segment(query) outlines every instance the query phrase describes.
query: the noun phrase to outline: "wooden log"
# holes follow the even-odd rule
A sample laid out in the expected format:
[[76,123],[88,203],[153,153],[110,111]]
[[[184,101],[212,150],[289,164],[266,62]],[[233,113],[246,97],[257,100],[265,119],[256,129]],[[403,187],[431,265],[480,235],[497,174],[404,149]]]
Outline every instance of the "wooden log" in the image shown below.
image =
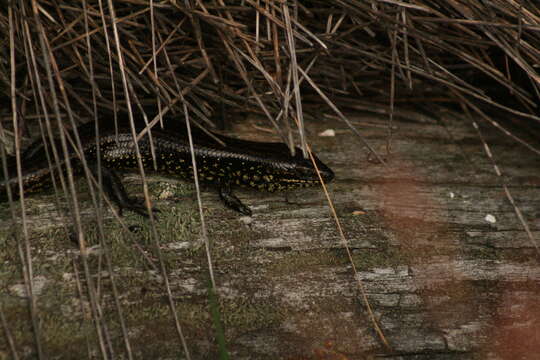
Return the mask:
[[[540,270],[537,251],[517,219],[472,127],[465,121],[448,121],[443,113],[438,121],[420,116],[418,121],[396,121],[390,155],[385,156],[388,166],[373,163],[356,138],[335,122],[310,124],[310,142],[319,157],[336,171],[336,180],[328,186],[358,274],[354,273],[322,191],[315,188],[284,195],[239,191],[237,195],[253,209],[253,218],[240,217],[223,207],[214,191],[203,192],[203,201],[212,247],[212,256],[227,349],[233,359],[357,359],[379,357],[400,359],[533,358],[540,344],[540,308],[537,300],[540,293]],[[165,213],[158,222],[174,301],[193,359],[217,357],[215,323],[209,315],[207,261],[200,237],[193,188],[173,189],[173,196],[156,202]],[[139,357],[164,358],[183,354],[168,310],[161,274],[149,269],[127,235],[114,228],[106,238],[114,261],[114,270],[134,352]],[[74,270],[68,266],[78,251],[43,228],[31,246],[42,288],[37,303],[43,318],[45,350],[51,355],[63,355],[67,349],[83,354],[85,337],[95,337],[80,307],[89,306],[85,295],[76,297]],[[535,155],[490,129],[482,129],[515,200],[537,239],[538,229],[540,162]],[[102,278],[104,308],[114,349],[122,354],[122,342],[111,297],[110,276],[98,263],[99,248],[90,257],[93,273]],[[376,149],[383,151],[387,137],[386,119],[359,114],[351,117],[361,132]],[[25,302],[14,293],[22,278],[3,275],[10,297],[3,305],[10,325],[29,328],[27,317],[18,317]],[[51,210],[34,210],[44,202],[39,196],[30,200],[30,223],[36,225],[51,220]],[[356,282],[360,280],[389,347],[384,346],[373,325]],[[6,270],[20,267],[12,250],[2,254]],[[15,330],[15,342],[21,350],[31,342],[29,335]],[[151,257],[155,255],[144,232],[138,240]],[[336,130],[336,137],[316,136],[329,126]],[[236,131],[249,137],[250,127],[243,124]],[[82,326],[84,331],[73,337],[73,328]],[[128,221],[143,223],[139,218],[128,216]],[[152,191],[156,198],[166,190]],[[57,321],[68,324],[60,329]]]

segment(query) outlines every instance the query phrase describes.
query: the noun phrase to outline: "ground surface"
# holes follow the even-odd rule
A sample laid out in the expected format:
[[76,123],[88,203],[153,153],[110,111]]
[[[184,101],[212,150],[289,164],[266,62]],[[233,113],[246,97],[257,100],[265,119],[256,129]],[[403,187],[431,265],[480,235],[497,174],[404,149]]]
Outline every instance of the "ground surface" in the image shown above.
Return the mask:
[[[520,224],[471,124],[442,111],[436,119],[418,115],[394,121],[392,154],[387,157],[388,167],[372,162],[358,140],[334,119],[310,125],[309,138],[318,156],[336,172],[336,180],[328,187],[363,287],[390,348],[386,348],[374,329],[359,290],[351,265],[322,191],[318,188],[299,191],[288,195],[238,191],[237,195],[254,210],[251,218],[241,217],[223,207],[214,191],[204,191],[202,200],[212,246],[214,273],[220,296],[215,307],[220,310],[226,347],[232,359],[362,359],[366,358],[441,359],[497,358],[534,359],[540,346],[540,270],[538,253]],[[64,235],[51,193],[28,199],[30,240],[42,351],[52,358],[100,357],[78,247]],[[149,189],[161,211],[157,228],[175,307],[192,359],[217,359],[218,341],[209,303],[207,261],[200,234],[200,226],[193,187],[152,179]],[[127,225],[142,223],[143,230],[133,236],[114,223],[109,211],[106,222],[105,238],[130,346],[134,358],[177,358],[183,356],[160,270],[157,256],[146,221],[135,215],[126,216]],[[10,358],[9,337],[20,358],[34,358],[36,348],[23,285],[19,253],[6,206],[1,210],[2,228],[0,255],[1,309],[9,336],[0,337],[0,358]],[[483,131],[515,200],[538,241],[540,222],[540,158],[496,131]],[[117,358],[127,358],[109,272],[92,218],[88,197],[83,195],[83,217],[87,219],[88,263],[100,299],[105,346]],[[387,134],[386,119],[359,115],[350,117],[372,146],[383,153]],[[260,140],[273,139],[252,125],[262,123],[252,120],[237,127],[238,134]],[[336,131],[335,138],[316,135],[329,127]],[[139,191],[136,177],[129,177],[130,193]]]

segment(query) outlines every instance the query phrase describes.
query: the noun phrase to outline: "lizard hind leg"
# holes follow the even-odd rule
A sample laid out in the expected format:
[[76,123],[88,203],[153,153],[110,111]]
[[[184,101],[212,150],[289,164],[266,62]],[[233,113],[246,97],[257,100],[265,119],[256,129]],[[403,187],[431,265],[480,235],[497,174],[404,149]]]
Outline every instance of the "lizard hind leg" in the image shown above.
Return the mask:
[[[114,202],[118,207],[119,216],[122,216],[124,209],[132,211],[144,217],[149,217],[144,201],[130,197],[124,187],[118,174],[112,169],[105,167],[101,167],[102,182],[103,190],[110,200]],[[95,177],[97,177],[97,167],[92,167],[91,169]],[[151,212],[155,213],[159,212],[159,210],[153,208]]]
[[227,184],[220,184],[218,191],[221,199],[227,207],[231,209],[241,213],[244,215],[251,216],[252,212],[249,207],[243,204],[240,199],[237,198],[232,192],[230,184],[226,183]]

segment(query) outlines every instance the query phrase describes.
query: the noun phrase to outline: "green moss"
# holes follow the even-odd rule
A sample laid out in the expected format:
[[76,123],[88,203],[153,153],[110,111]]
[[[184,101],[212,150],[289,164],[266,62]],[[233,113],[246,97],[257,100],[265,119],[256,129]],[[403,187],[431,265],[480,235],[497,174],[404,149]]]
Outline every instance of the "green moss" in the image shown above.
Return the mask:
[[466,257],[476,260],[499,260],[502,256],[501,252],[494,248],[483,246],[468,246]]
[[[111,259],[119,298],[136,358],[181,358],[182,354],[163,282],[159,272],[151,271],[145,255],[159,268],[158,254],[149,220],[126,210],[122,219],[127,226],[136,225],[141,229],[135,233],[127,231],[105,209],[103,225],[104,240],[99,237],[89,195],[81,196],[83,229],[87,247],[93,249],[87,259],[94,285],[99,284],[100,301],[104,321],[111,336],[113,348],[121,354],[124,345],[112,290],[112,285],[103,253],[105,248]],[[46,289],[37,297],[44,347],[47,354],[71,353],[75,357],[86,358],[87,341],[92,349],[97,349],[97,339],[87,296],[86,282],[78,245],[68,236],[72,229],[60,226],[44,227],[46,221],[50,223],[54,207],[54,195],[39,195],[30,202],[30,241],[35,276],[42,275],[47,279]],[[178,315],[193,354],[207,354],[209,343],[215,352],[215,325],[211,316],[208,296],[203,289],[199,295],[183,296],[178,284],[185,274],[177,274],[174,270],[192,266],[194,270],[190,275],[198,285],[206,283],[207,258],[201,240],[199,215],[191,186],[173,185],[160,182],[151,182],[149,187],[155,208],[160,208],[155,225],[159,238],[161,254],[169,275],[173,297]],[[255,250],[249,245],[252,238],[271,236],[263,231],[256,232],[243,224],[237,215],[220,206],[205,208],[214,265],[222,271],[252,271],[250,259],[258,254],[271,257],[273,253],[263,250]],[[286,316],[276,303],[248,297],[218,299],[218,306],[227,344],[241,334],[254,330],[278,326]],[[33,340],[26,299],[15,298],[9,306],[2,305],[9,319],[17,346],[26,343],[31,350]],[[14,240],[7,231],[1,231],[0,243],[7,246],[6,251],[0,252],[0,281],[8,286],[22,283],[21,265]],[[291,271],[292,267],[331,265],[341,261],[334,253],[327,251],[315,251],[310,253],[293,253],[281,262],[270,265],[284,273]],[[140,196],[140,182],[127,179],[127,193]],[[74,272],[76,268],[83,291],[83,302],[79,299]],[[8,348],[5,339],[0,339],[0,348]],[[242,293],[250,293],[250,289],[236,289]],[[81,303],[86,313],[81,313]]]
[[365,271],[377,268],[395,267],[401,265],[407,264],[406,259],[398,247],[383,246],[376,249],[367,249],[355,250],[352,255],[357,270],[361,271]]
[[[85,209],[82,221],[87,248],[95,249],[87,258],[94,284],[100,283],[101,304],[109,331],[113,336],[113,347],[118,348],[123,346],[117,314],[112,297],[111,283],[103,253],[103,240],[113,263],[115,278],[129,329],[143,328],[155,341],[156,333],[161,340],[156,342],[156,346],[144,345],[144,354],[179,355],[174,326],[167,302],[153,294],[164,294],[163,284],[158,281],[155,274],[147,271],[149,266],[140,251],[142,251],[158,265],[156,248],[149,221],[126,210],[123,220],[127,226],[138,225],[141,229],[136,234],[125,230],[106,210],[103,225],[104,239],[99,237],[89,195],[80,196],[80,209]],[[34,276],[45,276],[46,286],[37,299],[44,351],[49,354],[68,353],[77,358],[87,358],[87,340],[94,349],[97,343],[94,326],[91,321],[87,299],[83,302],[87,310],[85,317],[81,312],[73,266],[75,262],[83,291],[86,299],[86,282],[78,245],[68,233],[73,232],[71,225],[66,229],[59,225],[51,225],[51,213],[55,217],[54,195],[41,193],[28,199],[27,204],[30,249]],[[155,224],[166,269],[177,269],[177,263],[191,256],[203,258],[203,253],[197,249],[179,250],[167,246],[177,242],[194,243],[199,238],[200,224],[197,210],[192,201],[171,202],[175,197],[183,196],[191,191],[188,187],[158,183],[152,183],[151,192],[156,208],[161,209]],[[34,342],[26,299],[11,296],[3,299],[1,305],[18,348],[26,346],[32,354]],[[0,282],[9,288],[14,285],[23,283],[22,268],[17,248],[17,242],[9,226],[4,226],[0,233],[0,243],[3,249],[0,253]],[[128,193],[137,194],[141,187],[128,181]],[[3,204],[1,210],[6,220],[10,218],[9,207]],[[158,197],[164,190],[172,193],[168,199],[159,201]],[[0,348],[8,349],[3,336],[0,340]],[[85,184],[78,184],[78,191],[84,194]]]
[[309,268],[325,266],[333,266],[342,264],[348,261],[344,252],[333,250],[314,250],[307,252],[291,252],[284,256],[273,261],[271,265],[267,268],[268,272],[275,276],[291,274]]
[[271,327],[282,322],[284,318],[284,314],[279,310],[280,308],[277,304],[257,302],[251,299],[242,297],[231,300],[220,300],[220,308],[221,318],[227,332],[230,336],[234,334],[237,335],[247,331],[256,330],[262,328]]

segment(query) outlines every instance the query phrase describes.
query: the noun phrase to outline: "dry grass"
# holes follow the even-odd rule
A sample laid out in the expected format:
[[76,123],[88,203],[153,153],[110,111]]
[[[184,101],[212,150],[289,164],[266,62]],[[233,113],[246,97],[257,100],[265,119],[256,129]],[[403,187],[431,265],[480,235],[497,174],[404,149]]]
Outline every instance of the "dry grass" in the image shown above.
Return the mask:
[[[405,102],[420,106],[435,102],[461,103],[460,97],[447,90],[452,89],[480,106],[538,121],[540,20],[538,3],[531,1],[494,0],[487,5],[478,2],[442,0],[424,1],[313,1],[306,3],[247,0],[236,6],[237,2],[166,1],[157,2],[122,0],[114,2],[114,15],[106,1],[88,1],[84,9],[80,3],[62,4],[52,1],[39,1],[33,10],[30,2],[13,2],[13,26],[9,26],[8,13],[0,13],[1,31],[6,35],[13,31],[17,67],[16,78],[17,107],[26,121],[42,114],[44,106],[51,111],[53,107],[49,100],[43,105],[34,99],[35,75],[46,78],[46,59],[40,56],[40,36],[45,37],[50,64],[58,71],[54,84],[41,84],[45,94],[51,94],[51,87],[65,86],[65,98],[59,99],[62,113],[70,109],[76,121],[128,110],[120,70],[123,66],[132,106],[152,109],[148,116],[155,116],[157,108],[182,115],[181,92],[194,120],[212,127],[223,108],[240,112],[250,111],[265,114],[281,134],[293,117],[303,124],[302,103],[319,102],[311,84],[303,81],[302,71],[309,71],[309,76],[331,100],[342,106],[387,113]],[[9,36],[2,36],[3,63],[0,74],[4,84],[4,95],[9,98]],[[31,63],[30,45],[36,54],[36,65]],[[2,115],[9,118],[10,110]]]

